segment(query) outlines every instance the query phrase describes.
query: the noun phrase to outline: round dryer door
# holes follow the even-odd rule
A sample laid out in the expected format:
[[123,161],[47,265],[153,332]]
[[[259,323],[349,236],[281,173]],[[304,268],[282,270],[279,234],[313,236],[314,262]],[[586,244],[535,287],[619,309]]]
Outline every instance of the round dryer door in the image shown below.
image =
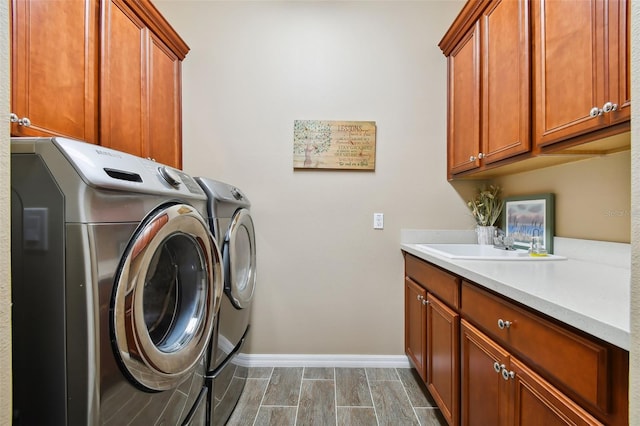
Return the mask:
[[248,209],[240,209],[234,214],[225,238],[224,250],[225,270],[226,275],[225,282],[225,290],[232,302],[237,308],[242,309],[248,307],[253,297],[256,280],[256,259],[255,236],[253,223],[250,215]]
[[191,374],[204,355],[211,336],[222,295],[223,277],[220,252],[203,218],[193,207],[183,204],[174,204],[156,211],[140,225],[126,251],[118,275],[114,289],[111,314],[112,337],[117,357],[122,367],[137,384],[148,390],[160,391],[174,388]]

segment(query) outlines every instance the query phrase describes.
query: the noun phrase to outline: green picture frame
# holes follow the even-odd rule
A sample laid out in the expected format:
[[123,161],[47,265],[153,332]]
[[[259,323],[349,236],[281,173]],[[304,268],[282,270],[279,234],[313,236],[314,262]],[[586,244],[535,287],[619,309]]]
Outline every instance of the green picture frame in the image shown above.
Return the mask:
[[543,194],[509,196],[503,199],[502,226],[506,237],[514,237],[514,246],[523,249],[529,249],[531,244],[531,240],[533,236],[541,236],[543,241],[544,247],[550,255],[553,253],[553,239],[555,232],[555,197],[553,193],[542,193]]

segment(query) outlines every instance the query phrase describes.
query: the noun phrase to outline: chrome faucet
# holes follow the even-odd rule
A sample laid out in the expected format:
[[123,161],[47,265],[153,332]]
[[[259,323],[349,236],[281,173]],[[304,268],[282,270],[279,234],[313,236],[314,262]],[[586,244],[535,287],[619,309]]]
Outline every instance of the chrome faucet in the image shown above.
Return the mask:
[[517,250],[514,246],[515,241],[513,237],[506,236],[503,230],[497,229],[496,235],[493,239],[494,244],[494,248],[506,250]]

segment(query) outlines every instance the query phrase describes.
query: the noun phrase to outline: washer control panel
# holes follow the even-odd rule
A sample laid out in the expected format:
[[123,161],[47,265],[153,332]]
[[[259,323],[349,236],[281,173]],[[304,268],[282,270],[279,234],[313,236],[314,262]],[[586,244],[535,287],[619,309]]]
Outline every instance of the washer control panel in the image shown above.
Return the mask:
[[181,171],[148,159],[144,159],[133,155],[96,145],[59,137],[53,138],[34,138],[35,143],[53,143],[69,161],[87,184],[94,187],[135,192],[197,196],[207,199],[205,193],[191,176]]

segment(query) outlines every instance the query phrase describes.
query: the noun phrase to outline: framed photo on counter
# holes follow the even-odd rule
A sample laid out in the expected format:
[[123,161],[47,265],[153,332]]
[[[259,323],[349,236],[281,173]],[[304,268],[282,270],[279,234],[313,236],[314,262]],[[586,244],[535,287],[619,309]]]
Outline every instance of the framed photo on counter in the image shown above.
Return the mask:
[[554,222],[554,193],[542,193],[544,194],[513,196],[504,198],[503,217],[503,228],[506,236],[513,237],[515,247],[523,249],[529,249],[531,245],[532,237],[537,236],[541,237],[544,245],[543,247],[549,254],[553,253]]

